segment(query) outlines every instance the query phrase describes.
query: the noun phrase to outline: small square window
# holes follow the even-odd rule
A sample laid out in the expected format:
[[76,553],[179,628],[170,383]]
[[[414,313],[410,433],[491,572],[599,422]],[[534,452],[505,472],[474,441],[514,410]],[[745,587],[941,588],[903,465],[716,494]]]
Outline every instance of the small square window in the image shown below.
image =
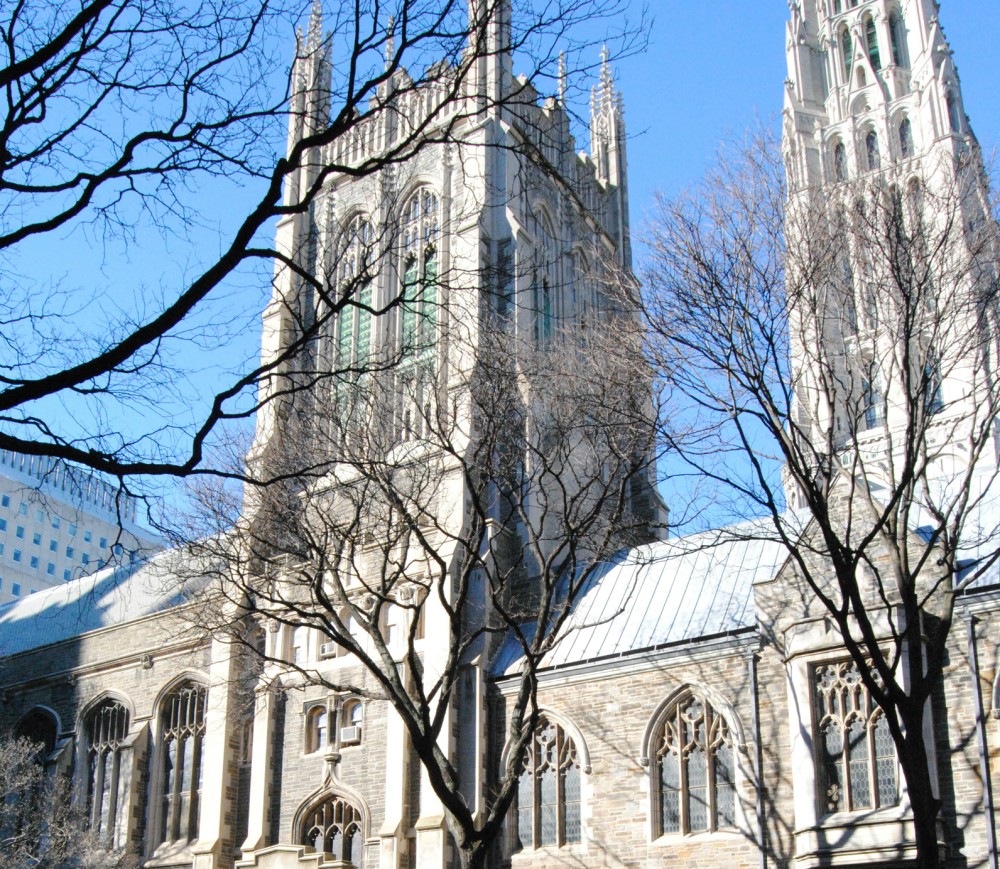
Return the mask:
[[63,581],[70,581],[72,577],[71,569],[66,568],[63,572]]
[[25,531],[24,527],[20,525],[16,527],[15,536],[19,539],[24,539],[25,535]]
[[77,533],[77,524],[69,524],[69,534],[71,537],[75,537]]
[[39,569],[39,556],[30,556],[30,567],[33,569]]
[[10,503],[10,499],[9,495],[3,495],[0,499],[0,504],[3,507],[9,507]]
[[70,546],[66,546],[66,557],[73,558],[75,552],[74,547]]
[[13,552],[13,561],[16,563],[20,563],[22,560],[22,551],[16,548]]
[[50,539],[49,547],[49,551],[56,552],[58,548],[58,541],[55,539]]
[[25,516],[27,515],[27,503],[21,502],[18,509],[18,515]]
[[55,564],[52,562],[48,562],[46,569],[46,574],[50,576],[55,576]]
[[100,537],[99,540],[99,546],[102,550],[107,548],[107,538],[105,537]]
[[37,522],[43,522],[45,517],[45,512],[41,509],[36,509],[35,517]]
[[0,578],[0,590],[2,590],[3,584],[3,580],[1,576]]
[[31,590],[30,588],[29,594],[31,594],[32,595],[37,593],[37,589],[33,588]]
[[21,591],[21,587],[19,583],[12,583],[11,590],[12,595],[16,597],[20,595]]
[[90,557],[88,553],[83,553],[81,556],[81,560],[84,565],[89,565],[90,561]]
[[2,543],[0,543],[0,555],[3,555],[4,549],[4,544]]
[[92,542],[92,532],[89,530],[84,530],[84,542]]
[[33,533],[32,541],[33,545],[41,546],[42,537],[41,533],[37,532]]
[[51,519],[51,525],[53,529],[59,529],[61,525],[61,519],[57,516],[53,516]]
[[6,519],[0,519],[0,531],[6,531],[7,527],[7,523]]
[[115,556],[121,556],[123,552],[123,546],[120,544],[115,544],[113,547],[113,552]]

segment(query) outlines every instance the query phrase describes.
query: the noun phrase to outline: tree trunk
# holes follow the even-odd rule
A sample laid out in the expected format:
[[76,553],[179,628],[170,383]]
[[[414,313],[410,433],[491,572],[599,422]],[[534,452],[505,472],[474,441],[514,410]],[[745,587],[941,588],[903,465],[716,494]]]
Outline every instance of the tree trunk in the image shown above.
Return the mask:
[[[943,865],[940,857],[937,830],[941,801],[935,796],[923,732],[923,714],[910,716],[902,714],[905,730],[903,745],[898,747],[900,764],[906,783],[912,811],[917,852],[917,865],[922,869],[938,869]],[[917,718],[913,722],[907,718]]]

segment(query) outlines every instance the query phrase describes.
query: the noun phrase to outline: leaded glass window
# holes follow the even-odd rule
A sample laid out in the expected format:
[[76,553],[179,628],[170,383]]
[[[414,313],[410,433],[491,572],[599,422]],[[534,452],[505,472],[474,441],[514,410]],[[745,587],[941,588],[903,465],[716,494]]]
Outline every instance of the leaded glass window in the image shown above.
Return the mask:
[[904,159],[913,156],[913,151],[912,128],[909,118],[904,118],[900,123],[898,133],[899,137],[900,155]]
[[431,350],[436,336],[437,310],[439,211],[438,197],[426,188],[422,188],[412,195],[403,210],[402,229],[403,264],[401,269],[402,279],[402,321],[401,340],[404,353],[414,356],[426,355]]
[[87,782],[87,814],[91,831],[98,834],[104,844],[117,848],[124,846],[127,823],[126,815],[131,772],[127,757],[122,749],[129,730],[129,712],[123,704],[110,699],[103,702],[86,717],[88,777]]
[[834,173],[837,182],[847,182],[849,174],[846,148],[843,143],[838,141],[834,146],[833,156],[834,164]]
[[163,753],[161,772],[160,841],[188,841],[198,836],[198,821],[200,805],[202,768],[202,752],[205,729],[205,713],[207,693],[204,687],[194,684],[185,684],[172,692],[163,703],[161,717],[161,744]]
[[519,781],[517,800],[517,843],[520,848],[560,847],[567,844],[580,842],[582,837],[581,814],[581,769],[574,742],[560,726],[542,717],[527,752]]
[[869,59],[873,69],[877,71],[881,69],[881,61],[876,24],[872,16],[867,16],[865,22],[865,31],[866,43]]
[[867,158],[867,163],[869,171],[874,171],[880,168],[881,162],[878,135],[873,129],[866,134],[865,141],[865,150]]
[[869,810],[899,804],[896,752],[887,721],[862,682],[860,672],[855,662],[839,662],[816,667],[813,673],[815,725],[820,808],[823,813]]
[[554,333],[555,319],[555,297],[557,255],[554,234],[550,221],[544,213],[536,212],[534,219],[535,263],[533,285],[533,307],[536,345],[541,348],[549,347]]
[[703,699],[692,694],[686,694],[670,708],[657,733],[655,749],[658,802],[657,834],[711,832],[736,827],[736,758],[727,721]]
[[849,29],[845,26],[841,29],[840,36],[840,40],[845,79],[849,81],[853,64],[853,41]]
[[357,867],[362,865],[363,851],[362,816],[360,810],[341,797],[331,794],[307,813],[301,827],[301,843],[325,854],[331,855],[333,861]]
[[430,433],[434,424],[436,369],[435,353],[438,325],[438,298],[439,265],[438,261],[439,207],[437,196],[426,188],[422,188],[411,196],[403,210],[402,227],[401,299],[399,336],[401,359],[397,371],[397,403],[394,415],[396,436],[404,440],[424,437]]

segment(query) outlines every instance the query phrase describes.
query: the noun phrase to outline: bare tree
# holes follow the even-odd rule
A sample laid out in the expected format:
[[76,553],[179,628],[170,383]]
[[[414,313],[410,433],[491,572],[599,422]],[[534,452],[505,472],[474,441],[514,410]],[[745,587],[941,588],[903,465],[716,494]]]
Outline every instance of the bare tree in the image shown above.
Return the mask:
[[[425,374],[426,351],[416,343],[390,371],[371,367],[313,398],[310,420],[269,453],[272,482],[249,493],[250,511],[217,485],[200,490],[203,508],[192,551],[220,564],[219,600],[199,609],[207,630],[259,650],[246,632],[246,622],[271,625],[273,641],[264,648],[266,680],[288,688],[316,686],[386,702],[400,719],[418,762],[443,808],[464,867],[483,866],[501,831],[516,792],[526,749],[540,720],[535,695],[539,662],[562,637],[561,627],[601,559],[650,534],[649,488],[652,429],[649,411],[649,380],[635,377],[641,351],[635,318],[609,312],[583,345],[576,329],[554,336],[544,350],[515,337],[510,320],[486,318],[472,335],[449,334],[450,354],[471,359],[467,375],[444,391]],[[500,653],[519,662],[519,691],[507,729],[510,748],[485,793],[475,793],[468,768],[461,771],[450,741],[461,704],[477,702],[464,693],[462,674],[478,668],[486,672]],[[327,666],[326,659],[349,656],[352,666]]]
[[[238,424],[253,416],[257,385],[303,350],[323,330],[324,319],[313,317],[283,355],[260,366],[233,361],[231,379],[200,405],[204,411],[182,430],[157,413],[157,405],[180,389],[188,372],[177,360],[177,348],[197,346],[218,358],[230,351],[232,329],[213,320],[212,306],[240,280],[260,280],[259,269],[282,259],[325,300],[327,319],[350,299],[336,295],[321,273],[309,273],[305,258],[261,240],[276,220],[307,220],[316,193],[334,176],[370,176],[411,159],[431,142],[457,140],[480,113],[513,98],[487,89],[483,64],[500,50],[529,61],[529,80],[556,82],[555,39],[571,34],[576,23],[618,15],[620,0],[582,0],[554,7],[519,4],[508,45],[498,46],[486,37],[498,2],[457,0],[332,5],[325,20],[316,1],[307,33],[299,35],[290,89],[275,97],[290,26],[304,10],[297,0],[242,0],[234,4],[92,0],[63,4],[18,0],[0,12],[4,52],[0,78],[6,97],[0,142],[0,250],[12,275],[0,305],[5,337],[0,362],[0,448],[70,460],[122,479],[141,474],[188,474],[206,470],[206,448],[220,424]],[[79,312],[91,289],[85,286],[38,287],[21,267],[66,234],[85,226],[128,247],[135,239],[168,253],[170,238],[191,236],[206,180],[220,177],[255,189],[245,213],[232,220],[216,251],[152,297],[135,300],[138,313],[114,315],[81,329]],[[391,125],[393,134],[370,147],[369,133]],[[287,154],[282,154],[287,121],[293,130]],[[144,221],[156,232],[135,235]],[[579,53],[587,46],[582,38],[570,46]]]
[[[661,200],[652,228],[643,306],[652,335],[650,347],[670,396],[671,413],[691,427],[680,440],[664,429],[688,471],[714,482],[716,493],[739,514],[769,515],[774,537],[783,543],[806,596],[833,620],[869,694],[883,710],[908,787],[921,866],[939,866],[936,825],[941,806],[932,786],[932,758],[924,723],[931,698],[941,685],[948,636],[959,595],[995,564],[998,554],[994,444],[1000,386],[996,381],[998,241],[978,154],[924,168],[928,174],[897,187],[888,173],[787,195],[777,142],[763,135],[724,157],[696,191],[676,200]],[[769,601],[777,620],[781,602]]]
[[69,777],[46,768],[46,745],[24,737],[0,739],[0,857],[9,869],[27,869],[41,865],[54,867],[73,866],[82,869],[131,869],[140,865],[133,855],[107,850],[100,837],[87,833],[85,820],[72,804]]

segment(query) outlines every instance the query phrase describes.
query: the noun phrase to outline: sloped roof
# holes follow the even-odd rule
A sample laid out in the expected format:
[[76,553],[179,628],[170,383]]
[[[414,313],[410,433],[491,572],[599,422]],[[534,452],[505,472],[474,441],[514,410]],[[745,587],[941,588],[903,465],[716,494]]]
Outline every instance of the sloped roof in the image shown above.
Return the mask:
[[[762,520],[643,546],[622,553],[591,575],[574,605],[559,642],[541,663],[543,668],[563,666],[617,656],[708,637],[723,635],[752,627],[756,620],[753,592],[753,583],[773,578],[786,559],[786,549],[775,540],[771,520]],[[501,650],[492,670],[498,675],[515,672],[520,656],[516,644],[508,642]]]
[[125,566],[109,567],[90,575],[31,595],[0,607],[0,657],[38,648],[96,630],[119,625],[184,604],[208,583],[209,570],[203,575],[192,569],[190,560],[181,552],[174,550],[159,553],[147,561],[137,561]]

